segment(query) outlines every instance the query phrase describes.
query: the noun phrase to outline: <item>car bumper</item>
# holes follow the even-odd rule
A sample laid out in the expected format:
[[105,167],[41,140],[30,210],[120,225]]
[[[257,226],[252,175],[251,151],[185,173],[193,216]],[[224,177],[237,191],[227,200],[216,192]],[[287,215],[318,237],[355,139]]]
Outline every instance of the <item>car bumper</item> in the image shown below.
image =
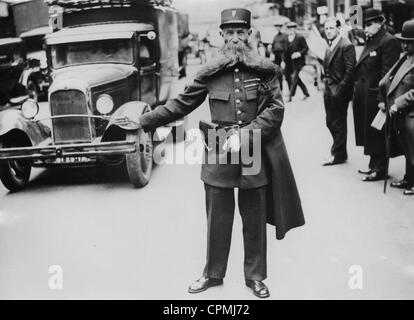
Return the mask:
[[111,142],[87,143],[56,145],[51,145],[32,147],[17,147],[0,149],[0,161],[23,160],[41,160],[65,158],[82,157],[110,156],[115,155],[121,155],[135,152],[136,148],[135,141],[115,141]]

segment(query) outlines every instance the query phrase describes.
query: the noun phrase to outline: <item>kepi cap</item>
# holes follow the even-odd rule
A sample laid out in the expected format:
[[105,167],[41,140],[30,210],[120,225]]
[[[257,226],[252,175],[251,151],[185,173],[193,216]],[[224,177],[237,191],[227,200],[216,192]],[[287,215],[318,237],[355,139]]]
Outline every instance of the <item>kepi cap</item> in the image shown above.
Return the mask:
[[220,28],[222,28],[226,26],[227,25],[239,25],[248,28],[252,27],[251,26],[251,13],[249,10],[242,8],[229,8],[231,9],[226,9],[221,12],[221,21]]

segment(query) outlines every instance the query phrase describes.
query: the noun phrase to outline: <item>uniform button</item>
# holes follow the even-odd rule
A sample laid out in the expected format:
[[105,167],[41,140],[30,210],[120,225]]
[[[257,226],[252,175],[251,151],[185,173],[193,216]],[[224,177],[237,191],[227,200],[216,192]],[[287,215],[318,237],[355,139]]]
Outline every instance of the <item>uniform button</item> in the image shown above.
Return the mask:
[[238,104],[242,101],[240,99],[236,99],[236,103]]
[[237,113],[237,114],[241,115],[239,114],[242,114],[242,111],[238,110]]
[[237,78],[235,80],[236,83],[240,82],[240,80],[241,79]]
[[238,121],[238,123],[239,125],[243,123],[242,121]]
[[234,71],[237,73],[239,72],[239,69],[237,67]]
[[240,92],[240,89],[235,89],[235,92],[238,93]]

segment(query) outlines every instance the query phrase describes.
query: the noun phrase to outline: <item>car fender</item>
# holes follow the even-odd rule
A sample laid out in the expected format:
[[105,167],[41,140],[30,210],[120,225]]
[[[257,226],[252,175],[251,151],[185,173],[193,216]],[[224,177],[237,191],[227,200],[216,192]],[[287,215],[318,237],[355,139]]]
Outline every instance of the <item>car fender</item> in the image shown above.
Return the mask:
[[35,76],[37,75],[35,74],[40,72],[40,68],[32,68],[28,69],[25,69],[22,73],[19,82],[25,87],[27,87],[28,82],[29,78],[33,75]]
[[8,109],[0,112],[0,139],[5,135],[14,130],[18,130],[26,134],[34,147],[51,136],[50,129],[42,123],[31,120],[24,118],[20,110],[16,109]]
[[150,107],[147,103],[140,101],[132,101],[124,104],[117,109],[111,117],[106,129],[114,125],[122,129],[130,131],[131,130],[138,130],[139,117],[146,112],[150,111]]

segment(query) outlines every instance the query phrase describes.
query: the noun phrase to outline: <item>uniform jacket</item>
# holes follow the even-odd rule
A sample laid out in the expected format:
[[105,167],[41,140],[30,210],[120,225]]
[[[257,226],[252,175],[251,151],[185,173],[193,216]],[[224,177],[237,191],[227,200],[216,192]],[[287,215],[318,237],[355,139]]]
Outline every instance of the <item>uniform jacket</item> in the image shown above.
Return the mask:
[[[296,33],[295,37],[291,43],[288,42],[288,45],[286,55],[286,61],[287,68],[297,69],[301,69],[305,64],[306,58],[306,56],[309,50],[309,48],[304,37]],[[299,52],[301,53],[301,57],[296,59],[291,59],[291,55],[295,52]]]
[[354,73],[353,75],[356,62],[356,55],[354,46],[346,39],[341,37],[337,45],[333,50],[327,49],[327,50],[324,62],[324,67],[326,78],[326,85],[329,87],[329,91],[335,96],[343,98],[349,101],[352,96]]
[[[393,117],[393,125],[395,129],[392,133],[396,133],[398,139],[405,147],[411,162],[414,166],[414,64],[412,64],[408,67],[402,63],[408,58],[405,54],[389,71],[380,82],[380,90],[387,102],[388,110],[394,103],[399,111]],[[399,144],[392,134],[390,143],[391,149],[391,156],[398,156],[402,154],[402,150],[399,148]],[[398,70],[404,67],[404,70]]]
[[378,101],[384,101],[382,96],[379,91],[379,82],[396,62],[400,56],[401,47],[398,40],[383,28],[371,39],[367,41],[363,51],[356,65],[355,72],[355,79],[353,101],[353,107],[355,131],[356,142],[357,146],[364,146],[364,150],[365,154],[385,154],[384,132],[371,127],[371,124],[378,111]]
[[[274,64],[269,60],[253,55],[242,64],[220,55],[216,60],[211,62],[200,71],[194,80],[178,98],[170,100],[164,106],[160,106],[141,117],[140,121],[144,130],[149,131],[187,115],[201,105],[208,95],[212,122],[242,125],[244,130],[261,129],[262,155],[267,179],[268,199],[269,210],[267,210],[268,222],[276,226],[276,239],[283,239],[287,230],[305,224],[300,199],[286,149],[280,129],[283,121],[284,109]],[[203,164],[201,178],[205,183],[218,186],[219,174],[233,178],[232,165],[215,165]],[[239,187],[244,188],[256,187],[256,177],[242,176],[243,165],[239,165],[239,174],[241,182]]]

